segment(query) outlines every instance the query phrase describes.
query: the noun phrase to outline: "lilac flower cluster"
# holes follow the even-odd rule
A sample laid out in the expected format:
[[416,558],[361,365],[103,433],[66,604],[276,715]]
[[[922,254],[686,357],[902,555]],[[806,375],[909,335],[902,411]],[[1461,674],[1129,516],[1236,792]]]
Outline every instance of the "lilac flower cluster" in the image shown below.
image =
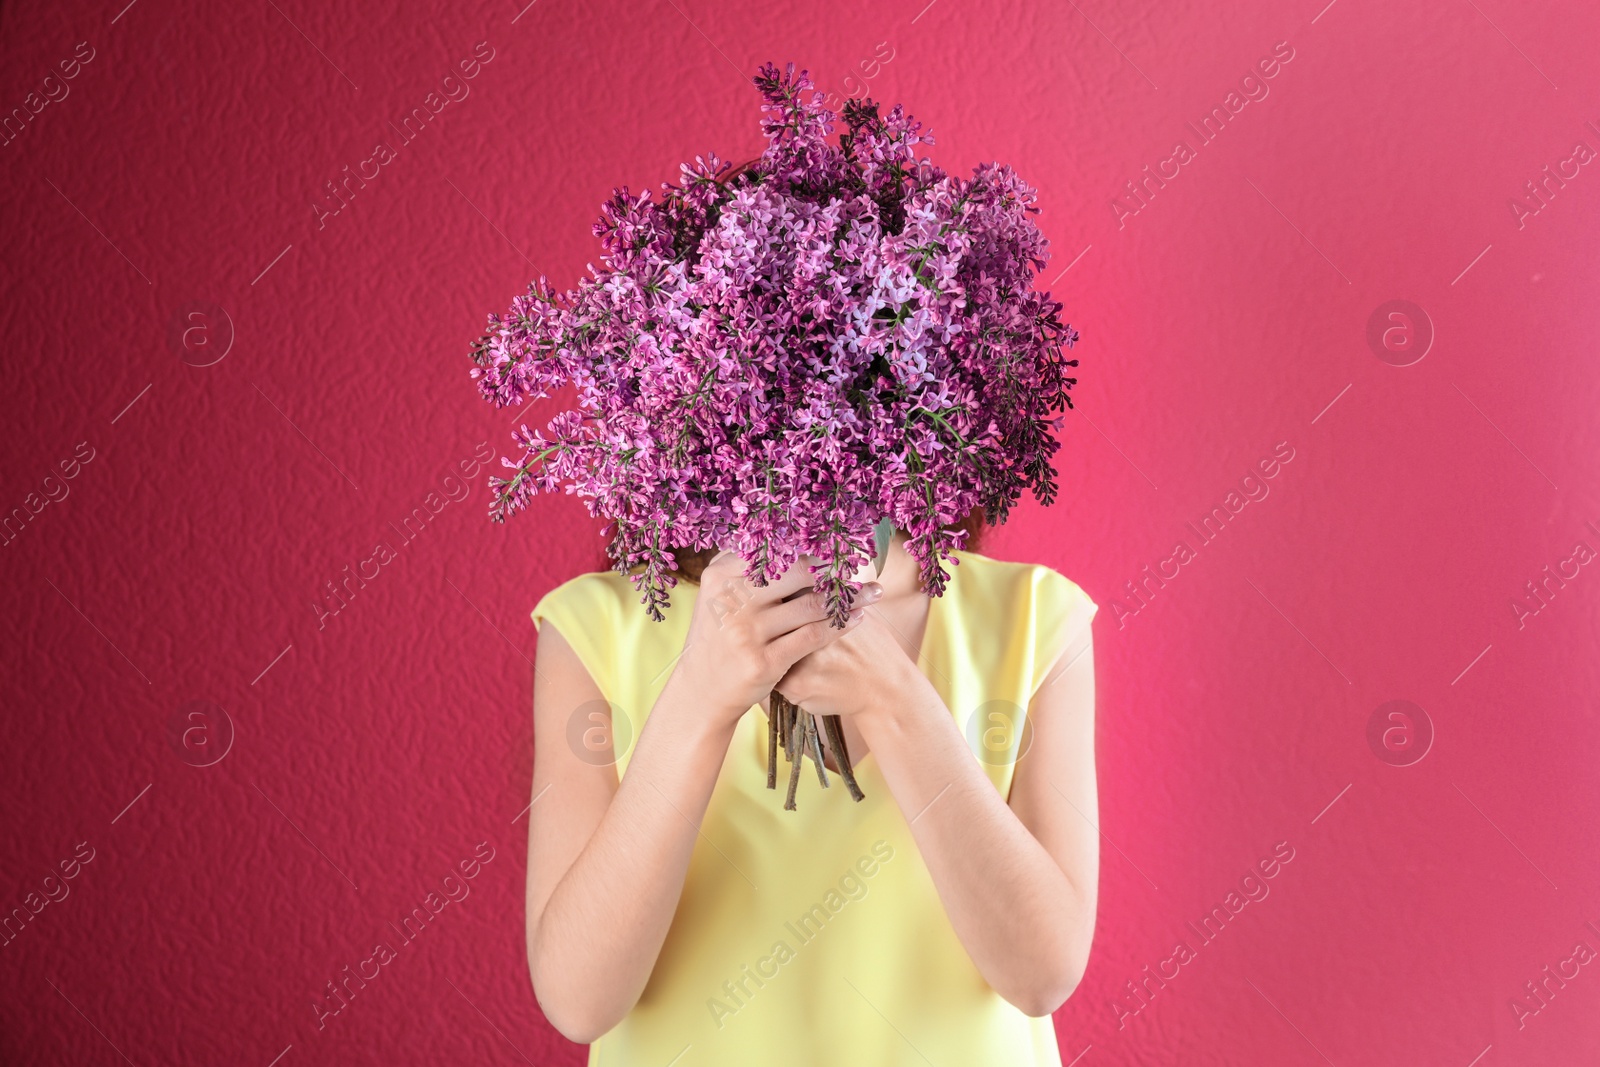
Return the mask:
[[610,555],[618,571],[630,571],[652,618],[661,619],[679,550],[732,549],[744,559],[749,580],[763,585],[806,556],[838,626],[860,588],[852,576],[873,557],[875,525],[885,517],[906,534],[926,593],[940,596],[949,577],[941,565],[967,538],[952,526],[981,504],[992,522],[1003,521],[1025,487],[1046,505],[1056,496],[1052,433],[1071,402],[1064,352],[1078,334],[1058,318],[1063,305],[1032,289],[1048,244],[1034,222],[1036,192],[1004,164],[982,164],[966,179],[949,176],[913,151],[933,138],[897,106],[884,117],[870,100],[846,103],[838,144],[830,142],[836,119],[807,75],[765,64],[757,77],[768,147],[756,163],[734,177],[714,154],[696,158],[657,200],[618,188],[593,229],[603,244],[602,267],[559,296],[541,276],[473,346],[473,376],[486,399],[503,408],[574,385],[578,407],[554,416],[544,432],[515,432],[521,456],[501,460],[514,474],[490,480],[495,521],[526,506],[534,493],[564,487],[610,521]]

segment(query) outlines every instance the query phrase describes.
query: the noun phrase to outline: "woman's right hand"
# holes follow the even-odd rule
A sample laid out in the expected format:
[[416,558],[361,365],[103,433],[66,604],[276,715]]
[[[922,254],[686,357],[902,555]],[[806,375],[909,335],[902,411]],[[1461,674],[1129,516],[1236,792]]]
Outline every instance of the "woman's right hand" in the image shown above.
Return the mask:
[[[811,557],[802,557],[778,580],[763,587],[754,586],[744,575],[744,562],[734,552],[724,551],[714,558],[702,574],[694,613],[675,675],[686,681],[721,720],[731,726],[752,706],[761,702],[795,662],[827,645],[860,624],[864,607],[853,609],[843,630],[831,625],[822,597],[812,588]],[[871,603],[873,586],[863,587],[862,603]],[[805,591],[791,601],[784,598]]]

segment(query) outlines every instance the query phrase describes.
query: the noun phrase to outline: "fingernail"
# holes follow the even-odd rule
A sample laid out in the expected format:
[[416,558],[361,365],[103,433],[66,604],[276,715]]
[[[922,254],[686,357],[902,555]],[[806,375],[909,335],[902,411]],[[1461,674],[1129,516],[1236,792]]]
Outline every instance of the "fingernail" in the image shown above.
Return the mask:
[[864,608],[859,607],[850,611],[847,617],[848,621],[852,623],[861,620],[864,616]]
[[863,586],[862,593],[863,598],[868,602],[872,602],[880,599],[883,594],[883,589],[881,585],[877,583],[869,583]]

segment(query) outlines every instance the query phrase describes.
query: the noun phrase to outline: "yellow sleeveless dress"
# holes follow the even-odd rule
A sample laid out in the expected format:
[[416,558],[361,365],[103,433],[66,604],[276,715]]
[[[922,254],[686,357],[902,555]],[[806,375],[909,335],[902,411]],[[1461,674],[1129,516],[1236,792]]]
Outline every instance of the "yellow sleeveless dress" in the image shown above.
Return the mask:
[[[788,766],[779,754],[779,789],[766,789],[767,717],[758,704],[739,721],[715,785],[673,921],[641,1000],[621,1022],[590,1046],[589,1067],[809,1067],[820,1064],[926,1067],[1059,1067],[1061,1060],[1051,1018],[1029,1018],[989,987],[958,940],[904,818],[869,752],[854,768],[866,800],[854,803],[836,774],[825,791],[807,760],[793,813],[782,809]],[[1032,735],[1024,711],[1056,656],[1090,622],[1098,607],[1078,586],[1052,569],[961,553],[944,596],[931,600],[918,666],[938,690],[996,789],[1008,799],[1015,760]],[[684,643],[698,587],[684,582],[673,588],[665,622],[650,622],[627,576],[602,571],[580,576],[549,592],[531,613],[536,626],[551,620],[575,651],[612,708],[619,775]]]

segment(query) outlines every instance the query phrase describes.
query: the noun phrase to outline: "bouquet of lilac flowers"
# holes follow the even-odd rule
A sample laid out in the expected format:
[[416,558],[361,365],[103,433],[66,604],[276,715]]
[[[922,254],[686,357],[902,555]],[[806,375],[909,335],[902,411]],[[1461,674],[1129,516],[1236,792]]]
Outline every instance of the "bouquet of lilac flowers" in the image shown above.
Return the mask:
[[[1053,430],[1072,403],[1064,351],[1079,335],[1058,317],[1063,305],[1032,287],[1048,245],[1034,221],[1036,192],[1004,164],[982,164],[963,180],[913,155],[933,138],[897,106],[885,117],[869,99],[844,105],[841,134],[806,73],[766,64],[756,78],[768,147],[757,161],[734,177],[714,154],[697,158],[657,200],[618,188],[593,230],[603,243],[602,267],[561,295],[541,276],[473,346],[474,376],[484,396],[500,408],[575,385],[578,407],[554,416],[543,433],[520,427],[508,478],[490,478],[496,522],[525,507],[534,493],[563,487],[610,521],[610,557],[632,577],[650,616],[659,620],[675,583],[676,551],[733,550],[757,586],[775,579],[805,555],[835,624],[843,626],[883,522],[905,532],[926,593],[940,596],[949,577],[942,564],[966,542],[955,523],[981,505],[990,522],[1003,522],[1025,487],[1047,505],[1056,495]],[[824,782],[815,724],[774,693],[774,721],[797,772],[798,749],[813,751]],[[835,722],[827,730],[852,794],[858,796]]]

